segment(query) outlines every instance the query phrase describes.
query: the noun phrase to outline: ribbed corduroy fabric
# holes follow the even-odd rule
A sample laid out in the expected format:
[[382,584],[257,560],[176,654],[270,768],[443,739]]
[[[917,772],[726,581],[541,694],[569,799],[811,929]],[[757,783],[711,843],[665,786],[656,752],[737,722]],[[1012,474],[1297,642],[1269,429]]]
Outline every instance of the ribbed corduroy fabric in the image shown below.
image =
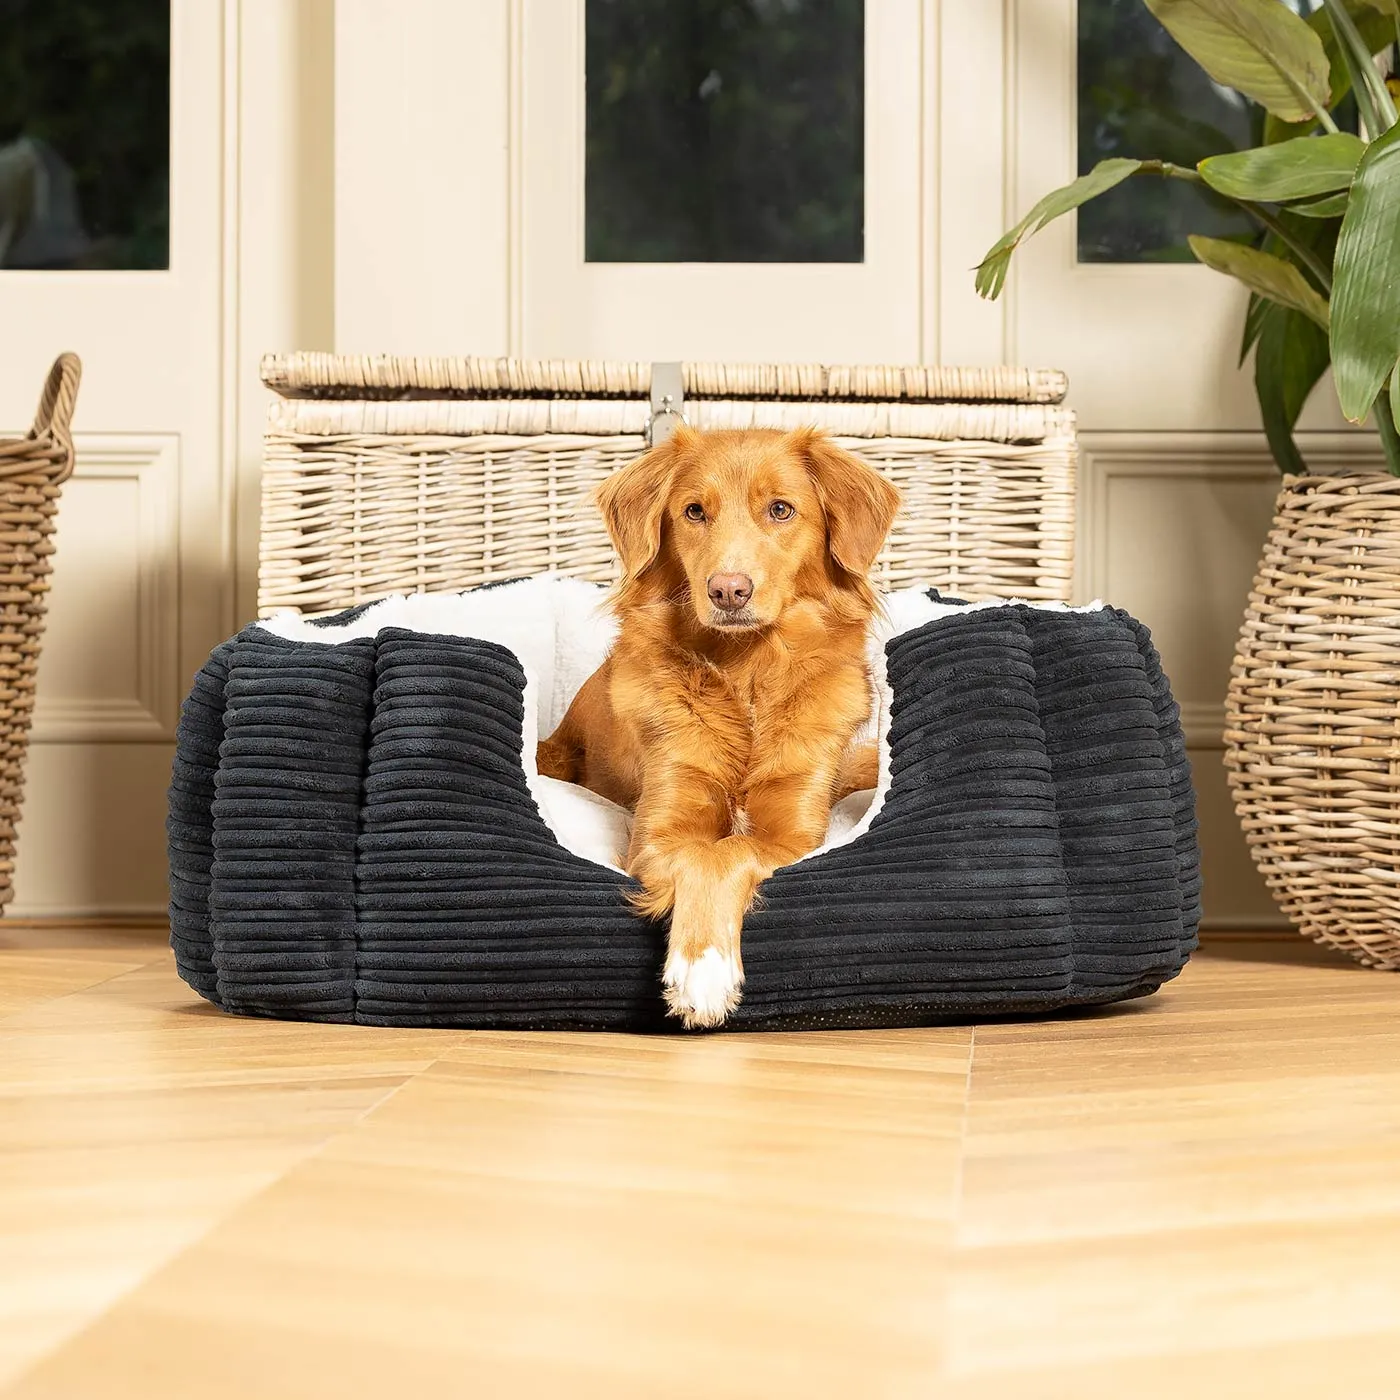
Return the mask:
[[[328,644],[285,640],[253,626],[214,652],[182,709],[168,817],[172,940],[180,973],[198,993],[230,1011],[291,1018],[466,1027],[657,1029],[667,1026],[659,991],[664,930],[628,909],[625,877],[566,851],[540,817],[521,764],[525,675],[513,652],[493,643],[385,628],[374,637]],[[1059,612],[1015,605],[951,614],[889,641],[891,789],[867,832],[849,844],[776,872],[743,926],[744,996],[730,1028],[917,1024],[943,1018],[1026,1013],[1141,996],[1177,973],[1196,944],[1200,886],[1194,800],[1177,708],[1146,629],[1123,611]]]

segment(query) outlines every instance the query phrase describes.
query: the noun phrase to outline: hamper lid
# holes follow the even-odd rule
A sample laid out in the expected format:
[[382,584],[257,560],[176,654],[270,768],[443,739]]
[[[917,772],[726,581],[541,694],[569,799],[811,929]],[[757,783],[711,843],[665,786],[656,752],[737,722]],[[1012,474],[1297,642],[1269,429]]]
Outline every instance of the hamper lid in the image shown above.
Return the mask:
[[[261,367],[263,382],[285,399],[434,400],[509,398],[648,399],[654,366],[648,362],[477,357],[419,357],[388,355],[350,355],[303,351],[265,355]],[[680,368],[686,400],[764,400],[1053,405],[1063,402],[1068,377],[1060,370],[989,366],[767,364],[686,361]]]

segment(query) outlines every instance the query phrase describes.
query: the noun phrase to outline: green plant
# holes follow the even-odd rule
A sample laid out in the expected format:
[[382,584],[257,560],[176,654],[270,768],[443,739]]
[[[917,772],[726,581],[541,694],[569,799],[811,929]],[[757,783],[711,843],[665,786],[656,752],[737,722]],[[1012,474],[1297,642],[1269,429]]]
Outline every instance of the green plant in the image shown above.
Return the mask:
[[[1041,200],[991,248],[976,270],[976,290],[989,299],[1000,295],[1014,250],[1027,236],[1134,176],[1200,182],[1244,211],[1260,231],[1255,243],[1193,236],[1189,246],[1199,261],[1242,282],[1251,293],[1241,346],[1241,364],[1253,348],[1255,383],[1268,443],[1282,472],[1307,471],[1292,432],[1305,401],[1330,363],[1342,412],[1354,423],[1373,415],[1390,472],[1400,477],[1400,129],[1392,86],[1383,79],[1373,57],[1400,40],[1400,0],[1328,0],[1305,20],[1282,0],[1142,0],[1145,5],[1210,78],[1265,108],[1264,145],[1204,158],[1194,168],[1156,159],[1110,159]],[[1352,96],[1361,134],[1340,129],[1336,112]]]

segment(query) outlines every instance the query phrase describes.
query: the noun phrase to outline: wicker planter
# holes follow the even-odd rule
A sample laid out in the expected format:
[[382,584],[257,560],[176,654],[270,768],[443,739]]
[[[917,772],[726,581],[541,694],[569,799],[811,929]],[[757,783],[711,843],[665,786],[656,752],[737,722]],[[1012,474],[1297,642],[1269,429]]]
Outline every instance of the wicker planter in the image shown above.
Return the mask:
[[0,907],[11,900],[16,826],[20,814],[26,758],[49,583],[54,522],[61,486],[73,470],[74,457],[69,428],[80,376],[78,357],[65,353],[53,365],[44,388],[34,426],[24,438],[0,441]]
[[[401,591],[444,591],[550,571],[606,582],[615,576],[616,560],[589,493],[605,476],[645,450],[652,413],[652,366],[642,363],[296,354],[265,358],[263,380],[276,391],[265,441],[259,600],[264,615],[283,607],[314,614]],[[675,370],[682,414],[697,428],[818,425],[887,474],[903,491],[904,505],[875,573],[886,588],[924,580],[965,598],[1066,599],[1071,581],[1076,445],[1073,414],[1062,406],[1066,377],[1055,371],[882,366],[687,364]]]
[[1286,478],[1243,624],[1227,703],[1226,762],[1237,809],[1255,859],[1284,911],[1305,936],[1348,953],[1368,966],[1400,970],[1400,480],[1386,474]]

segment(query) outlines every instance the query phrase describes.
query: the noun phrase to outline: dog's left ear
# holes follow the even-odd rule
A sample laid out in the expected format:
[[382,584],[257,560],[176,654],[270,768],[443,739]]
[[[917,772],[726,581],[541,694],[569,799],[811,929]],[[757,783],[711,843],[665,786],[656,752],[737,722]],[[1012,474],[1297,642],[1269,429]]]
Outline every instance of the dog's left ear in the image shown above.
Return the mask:
[[805,460],[826,516],[829,553],[838,565],[849,573],[864,577],[872,567],[898,511],[900,499],[899,491],[869,464],[841,448],[824,435],[811,429],[798,434],[797,448]]

